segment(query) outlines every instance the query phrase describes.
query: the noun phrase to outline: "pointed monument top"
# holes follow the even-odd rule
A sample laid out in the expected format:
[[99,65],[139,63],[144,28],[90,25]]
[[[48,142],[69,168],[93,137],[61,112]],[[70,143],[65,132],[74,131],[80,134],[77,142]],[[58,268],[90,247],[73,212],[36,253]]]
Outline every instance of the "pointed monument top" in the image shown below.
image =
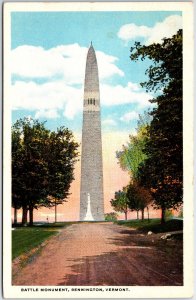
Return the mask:
[[[94,47],[93,46],[92,42],[91,40],[90,47],[88,49],[88,56],[96,57],[94,56],[96,56]],[[95,59],[96,61],[96,58]]]
[[85,81],[84,90],[87,91],[98,91],[99,89],[99,85],[98,70],[97,63],[96,54],[91,41],[91,44],[89,48],[87,53],[86,66],[85,77]]
[[93,49],[94,51],[93,43],[92,45],[92,40],[89,48],[89,49]]

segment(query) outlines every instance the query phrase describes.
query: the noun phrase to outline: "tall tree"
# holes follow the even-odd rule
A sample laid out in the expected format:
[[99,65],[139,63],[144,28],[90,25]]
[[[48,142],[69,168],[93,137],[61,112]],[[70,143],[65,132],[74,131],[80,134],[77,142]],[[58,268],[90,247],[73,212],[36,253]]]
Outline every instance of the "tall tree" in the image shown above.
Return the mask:
[[140,204],[141,200],[138,194],[136,185],[131,182],[128,186],[127,189],[127,197],[128,201],[127,203],[129,207],[132,211],[136,211],[137,213],[137,219],[139,219]]
[[55,205],[55,223],[57,220],[57,205],[61,204],[66,201],[68,196],[71,183],[74,179],[74,165],[77,160],[78,153],[77,149],[79,144],[75,142],[72,132],[66,128],[61,127],[57,129],[57,132],[51,132],[48,141],[48,149],[46,153],[46,159],[48,163],[48,189],[49,193],[48,197],[51,206]]
[[75,159],[78,154],[76,150],[78,146],[74,141],[72,133],[67,129],[61,128],[56,131],[58,132],[51,132],[45,128],[45,125],[37,120],[30,120],[26,118],[18,121],[12,126],[12,174],[13,180],[12,185],[13,205],[21,206],[23,210],[22,224],[27,223],[27,213],[29,210],[30,225],[33,225],[33,211],[41,206],[45,206],[50,207],[64,202],[68,194],[69,189],[73,178],[73,171]]
[[139,185],[137,181],[132,181],[127,187],[127,191],[128,205],[131,210],[133,210],[137,211],[137,220],[139,217],[139,211],[141,211],[142,215],[142,221],[144,218],[144,210],[146,207],[148,211],[148,205],[152,204],[153,200],[149,190]]
[[149,136],[145,149],[146,158],[139,170],[139,175],[143,184],[151,189],[155,202],[155,208],[162,208],[162,223],[165,219],[165,210],[171,208],[177,208],[182,202],[182,183],[183,177],[182,154],[182,30],[180,30],[171,38],[163,39],[163,42],[159,44],[154,44],[147,46],[136,43],[131,49],[131,59],[135,60],[148,58],[154,62],[146,71],[149,80],[140,84],[146,87],[147,91],[152,90],[158,93],[157,97],[150,101],[156,104],[156,108],[154,108],[151,114],[153,118],[148,132]]
[[[137,218],[139,218],[139,211],[142,210],[142,220],[144,217],[144,208],[148,207],[149,201],[149,191],[145,188],[140,185],[140,165],[146,160],[147,156],[145,152],[145,146],[148,139],[148,129],[150,125],[151,117],[148,110],[143,115],[139,115],[139,118],[136,131],[137,131],[137,135],[129,135],[129,142],[125,147],[123,144],[123,150],[116,153],[118,159],[120,164],[121,168],[130,172],[131,181],[127,188],[128,205],[131,210],[137,210]],[[150,202],[152,201],[152,197],[150,197]]]
[[113,198],[110,202],[112,206],[115,211],[124,213],[125,215],[125,220],[127,220],[127,216],[129,208],[128,205],[128,200],[126,192],[126,187],[123,187],[123,190],[119,190],[118,192],[115,192],[114,200]]
[[19,136],[20,142],[19,141],[20,147],[17,152],[19,162],[21,163],[19,165],[16,161],[16,155],[13,155],[12,160],[12,168],[13,178],[18,176],[16,184],[12,186],[13,192],[16,196],[15,199],[20,198],[21,204],[23,211],[23,215],[22,222],[23,224],[27,223],[27,213],[29,209],[30,224],[33,225],[33,209],[36,208],[40,201],[46,200],[47,192],[47,175],[48,177],[47,163],[44,159],[43,156],[47,148],[46,141],[48,137],[48,133],[49,131],[45,129],[44,123],[40,123],[36,120],[25,118],[23,120],[21,119],[14,124],[12,128],[13,132]]
[[139,178],[138,177],[139,173],[138,172],[140,164],[144,162],[146,158],[146,154],[144,151],[146,142],[148,138],[148,129],[150,122],[150,118],[149,113],[148,111],[143,114],[144,115],[139,115],[139,119],[137,129],[137,134],[135,135],[129,135],[129,141],[127,145],[123,145],[123,147],[122,151],[118,151],[117,150],[116,155],[119,161],[120,165],[123,170],[125,170],[129,171],[130,175],[133,180],[138,180]]
[[[22,204],[22,195],[23,195],[21,179],[22,169],[22,163],[21,159],[22,149],[20,134],[18,128],[13,128],[12,133],[12,206],[14,209],[14,224],[17,224],[17,210],[21,208]],[[19,186],[20,187],[22,188],[20,190]]]

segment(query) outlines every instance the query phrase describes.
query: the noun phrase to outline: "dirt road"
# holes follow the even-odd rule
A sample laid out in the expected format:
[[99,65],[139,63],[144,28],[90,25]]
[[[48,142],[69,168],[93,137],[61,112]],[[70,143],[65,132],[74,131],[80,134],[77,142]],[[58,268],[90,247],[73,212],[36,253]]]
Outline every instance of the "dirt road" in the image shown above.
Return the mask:
[[47,244],[38,255],[34,256],[31,260],[13,279],[13,285],[23,285],[36,286],[43,285],[47,286],[68,285],[79,286],[86,285],[93,286],[97,285],[124,286],[131,286],[135,285],[144,286],[179,285],[183,285],[182,266],[182,251],[179,250],[179,241],[161,241],[159,235],[144,235],[137,231],[126,227],[105,223],[78,223],[63,229],[58,235],[51,238]]

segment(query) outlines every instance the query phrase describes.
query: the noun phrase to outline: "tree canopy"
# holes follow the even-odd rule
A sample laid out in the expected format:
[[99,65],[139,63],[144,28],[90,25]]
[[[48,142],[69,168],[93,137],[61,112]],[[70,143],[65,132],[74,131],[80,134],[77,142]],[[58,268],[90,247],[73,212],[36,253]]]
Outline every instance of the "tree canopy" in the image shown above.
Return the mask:
[[[17,121],[12,127],[12,188],[13,206],[16,208],[23,207],[23,223],[27,223],[27,212],[29,209],[30,215],[30,222],[32,225],[33,219],[33,209],[37,208],[41,206],[46,206],[50,207],[56,204],[64,203],[69,193],[70,184],[74,178],[73,176],[74,164],[78,155],[77,150],[78,145],[74,140],[72,133],[69,130],[62,127],[55,132],[52,132],[45,128],[45,122],[40,123],[38,120],[24,118]],[[57,203],[53,200],[58,199]]]
[[[141,83],[141,86],[146,87],[147,91],[162,91],[164,92],[168,91],[172,92],[171,88],[173,84],[182,87],[182,30],[180,30],[171,38],[164,38],[162,43],[154,43],[150,45],[146,46],[141,44],[140,42],[136,42],[134,46],[130,48],[131,53],[130,57],[132,61],[136,61],[140,58],[142,60],[149,58],[153,63],[145,72],[148,76],[148,81]],[[183,89],[173,91],[173,94],[176,95],[176,93],[180,95]]]
[[128,200],[126,192],[126,187],[122,188],[124,189],[117,191],[119,192],[115,192],[114,200],[113,198],[110,202],[114,210],[118,212],[123,212],[125,214],[125,218],[127,221],[127,215],[129,207],[128,206]]
[[142,219],[144,219],[144,209],[148,207],[153,201],[153,199],[151,195],[149,190],[142,186],[136,181],[132,181],[127,187],[127,192],[128,204],[129,208],[133,211],[137,211],[137,219],[138,217],[138,213],[141,209],[142,215]]
[[148,138],[148,129],[150,122],[150,117],[148,112],[146,112],[142,115],[139,115],[139,119],[137,129],[137,134],[135,135],[129,135],[129,141],[127,145],[123,145],[123,149],[120,151],[116,151],[116,155],[119,161],[120,165],[123,170],[125,170],[129,171],[130,175],[133,180],[138,180],[138,177],[139,173],[138,173],[140,165],[145,161],[146,157],[147,157],[145,152],[144,151],[146,142]]
[[154,44],[147,46],[137,43],[131,49],[131,60],[138,60],[140,57],[143,61],[147,57],[154,62],[146,71],[148,78],[147,82],[140,83],[148,90],[158,91],[158,95],[150,101],[157,104],[151,113],[152,119],[151,125],[149,126],[148,133],[149,138],[146,143],[144,151],[146,158],[144,162],[140,164],[139,175],[143,184],[151,189],[155,202],[155,208],[162,208],[162,221],[164,221],[164,213],[166,209],[178,207],[182,202],[182,181],[183,177],[182,152],[182,30],[180,30],[171,38],[164,39],[162,43],[158,44]]

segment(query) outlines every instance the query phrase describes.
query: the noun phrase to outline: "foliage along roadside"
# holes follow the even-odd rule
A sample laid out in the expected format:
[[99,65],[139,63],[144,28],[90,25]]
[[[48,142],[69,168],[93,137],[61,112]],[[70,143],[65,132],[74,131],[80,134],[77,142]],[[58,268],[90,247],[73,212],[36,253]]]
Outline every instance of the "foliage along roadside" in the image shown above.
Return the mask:
[[[17,223],[17,209],[22,208],[22,223],[27,224],[27,214],[29,210],[30,225],[33,225],[33,210],[43,206],[50,208],[54,206],[56,212],[56,206],[66,201],[69,194],[70,185],[74,178],[73,173],[74,169],[74,165],[77,160],[78,153],[77,151],[78,145],[75,141],[72,132],[68,129],[64,127],[57,128],[57,131],[50,131],[45,126],[45,122],[40,123],[40,121],[26,118],[16,121],[12,128],[12,206],[15,208],[14,223]],[[56,213],[55,215],[55,222],[56,220]]]
[[148,76],[148,81],[141,84],[148,90],[158,91],[158,95],[150,102],[157,104],[151,113],[152,119],[151,123],[148,129],[148,138],[144,149],[147,159],[140,165],[139,172],[140,183],[151,191],[154,201],[154,208],[161,208],[162,212],[162,222],[165,222],[165,214],[166,210],[171,208],[175,209],[182,205],[183,199],[183,162],[182,155],[183,151],[182,146],[182,59],[182,30],[180,30],[171,38],[165,38],[161,44],[154,44],[147,46],[137,44],[131,50],[131,60],[150,58],[154,63],[145,71]]
[[[176,209],[182,205],[183,201],[183,189],[182,140],[182,41],[182,30],[180,30],[171,38],[163,39],[163,43],[153,44],[148,46],[142,45],[137,41],[131,49],[131,60],[136,61],[139,59],[143,60],[147,58],[153,62],[151,66],[145,71],[149,79],[145,82],[141,83],[141,86],[146,88],[147,91],[154,91],[156,96],[150,102],[154,103],[156,107],[148,114],[151,118],[150,123],[148,121],[143,128],[139,124],[136,137],[130,135],[130,140],[128,146],[123,146],[123,150],[117,152],[117,157],[122,168],[128,170],[130,174],[130,184],[124,188],[132,192],[127,195],[127,203],[128,207],[136,210],[141,209],[139,203],[143,203],[143,209],[149,206],[145,204],[146,198],[150,198],[144,195],[150,192],[153,199],[151,203],[155,209],[162,209],[161,223],[165,223],[165,214],[168,209]],[[138,192],[140,188],[145,192],[138,202]],[[136,190],[135,186],[139,187]]]
[[183,230],[183,221],[181,220],[175,219],[165,220],[167,221],[163,224],[160,224],[160,219],[151,219],[149,220],[143,220],[145,221],[138,220],[118,221],[117,220],[116,224],[125,226],[129,227],[134,228],[142,232],[146,233],[150,231],[151,231],[154,233],[161,233],[166,232],[179,231]]

